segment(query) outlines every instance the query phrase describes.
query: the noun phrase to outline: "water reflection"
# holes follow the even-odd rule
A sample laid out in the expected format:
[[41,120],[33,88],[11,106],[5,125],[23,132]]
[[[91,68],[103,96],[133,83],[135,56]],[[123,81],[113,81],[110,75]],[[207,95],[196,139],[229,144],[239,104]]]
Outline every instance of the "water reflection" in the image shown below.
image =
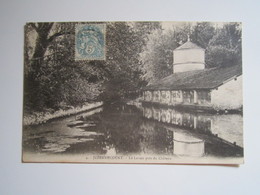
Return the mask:
[[205,145],[204,140],[196,138],[193,136],[186,134],[178,132],[174,132],[174,154],[178,155],[187,156],[200,157],[204,155],[205,153]]
[[[55,120],[49,123],[36,126],[28,126],[24,128],[23,134],[23,147],[25,151],[30,151],[44,153],[96,154],[109,155],[153,154],[160,155],[201,157],[206,156],[216,156],[220,157],[233,156],[243,156],[242,141],[242,116],[238,115],[213,115],[198,113],[193,113],[183,112],[168,108],[148,107],[138,107],[122,104],[117,104],[98,109],[71,117]],[[232,144],[236,141],[236,145]]]
[[211,134],[223,139],[231,143],[235,143],[243,148],[243,123],[242,116],[237,114],[231,114],[225,115],[213,114],[190,112],[178,110],[171,108],[149,107],[145,106],[147,107],[143,107],[143,116],[146,118],[151,119],[165,123],[171,124],[191,130],[195,130],[200,131],[204,133]]
[[68,123],[75,120],[78,116],[86,117],[90,116],[94,114],[99,113],[103,110],[103,108],[99,108],[92,111],[76,116],[70,117],[63,119],[59,119],[52,121],[48,123],[35,126],[28,126],[24,128],[23,133],[23,144],[26,150],[40,152],[44,152],[59,153],[64,152],[71,147],[71,145],[84,142],[84,143],[93,142],[97,140],[97,138],[104,134],[96,132],[94,129],[91,131],[85,131],[80,128],[71,128],[67,126]]

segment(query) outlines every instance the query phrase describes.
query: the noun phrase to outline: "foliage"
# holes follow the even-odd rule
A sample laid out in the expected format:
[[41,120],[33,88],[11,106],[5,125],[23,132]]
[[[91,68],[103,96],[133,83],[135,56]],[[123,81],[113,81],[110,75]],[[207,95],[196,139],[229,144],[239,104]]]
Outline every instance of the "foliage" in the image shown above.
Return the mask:
[[[146,33],[150,32],[149,28],[153,27],[140,23],[137,27],[131,23],[121,22],[108,22],[106,33],[106,46],[107,48],[105,61],[74,61],[74,33],[75,23],[31,23],[26,25],[25,30],[26,43],[25,46],[25,81],[24,85],[25,91],[25,107],[29,110],[41,110],[47,108],[52,108],[57,109],[64,105],[71,105],[75,106],[87,102],[97,100],[115,101],[126,97],[129,91],[136,91],[144,82],[140,79],[141,75],[139,59],[139,55],[145,42]],[[34,36],[36,40],[29,40]]]
[[105,80],[103,87],[103,92],[100,97],[103,100],[111,102],[124,98],[128,95],[129,91],[134,91],[139,89],[144,83],[141,78],[141,74],[139,56],[142,50],[145,43],[146,36],[150,31],[146,29],[155,28],[157,27],[147,25],[147,23],[139,23],[133,26],[131,23],[121,22],[117,22],[113,23],[109,23],[107,26],[107,59],[105,63],[105,67],[109,69],[110,74],[107,80]]
[[210,41],[213,37],[216,32],[215,28],[214,27],[211,23],[207,22],[198,22],[194,27],[190,36],[191,40],[199,46],[205,49],[207,48]]
[[25,81],[24,85],[25,97],[25,107],[29,110],[38,110],[40,111],[47,108],[52,108],[57,109],[65,106],[76,106],[84,102],[94,100],[100,93],[99,89],[100,83],[96,82],[91,82],[95,76],[96,71],[91,71],[93,68],[78,64],[74,60],[74,52],[73,48],[74,40],[74,35],[72,29],[74,29],[74,23],[68,23],[54,24],[52,23],[28,24],[26,27],[26,37],[32,37],[33,32],[36,35],[35,44],[30,46],[28,38],[27,41],[27,47],[29,44],[31,51],[27,53],[27,56],[31,55],[30,60],[25,60]]
[[171,32],[164,34],[162,30],[158,29],[151,34],[144,50],[141,55],[143,76],[143,79],[149,82],[162,78],[171,74],[172,72],[173,55],[172,50],[177,47],[176,46],[176,41],[174,41],[174,34]]
[[239,23],[227,23],[229,24],[225,24],[222,28],[218,29],[210,41],[206,50],[206,62],[208,66],[208,67],[225,66],[240,65],[242,64],[242,60],[241,33],[241,27]]
[[212,45],[208,47],[206,51],[206,57],[207,67],[213,67],[226,66],[235,65],[237,56],[236,57],[236,52],[234,49],[225,47],[221,45]]

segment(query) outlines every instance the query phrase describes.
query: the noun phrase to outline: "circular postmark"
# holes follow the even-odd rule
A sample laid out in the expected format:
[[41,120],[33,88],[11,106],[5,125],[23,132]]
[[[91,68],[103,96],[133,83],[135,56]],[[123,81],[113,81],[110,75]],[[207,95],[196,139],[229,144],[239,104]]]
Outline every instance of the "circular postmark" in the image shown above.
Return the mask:
[[76,47],[76,56],[75,54],[76,59],[83,60],[85,60],[105,59],[105,34],[104,36],[105,30],[105,25],[103,24],[88,24],[84,25],[81,25],[76,28],[76,33],[75,37],[76,39],[75,43]]

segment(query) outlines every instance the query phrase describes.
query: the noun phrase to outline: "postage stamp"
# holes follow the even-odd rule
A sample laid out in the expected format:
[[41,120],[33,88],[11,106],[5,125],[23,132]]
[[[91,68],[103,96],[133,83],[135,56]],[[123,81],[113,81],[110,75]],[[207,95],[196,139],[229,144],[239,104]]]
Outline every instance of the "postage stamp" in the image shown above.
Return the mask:
[[105,60],[105,49],[106,45],[105,38],[105,34],[106,28],[105,24],[79,24],[81,25],[76,25],[75,32],[75,60]]

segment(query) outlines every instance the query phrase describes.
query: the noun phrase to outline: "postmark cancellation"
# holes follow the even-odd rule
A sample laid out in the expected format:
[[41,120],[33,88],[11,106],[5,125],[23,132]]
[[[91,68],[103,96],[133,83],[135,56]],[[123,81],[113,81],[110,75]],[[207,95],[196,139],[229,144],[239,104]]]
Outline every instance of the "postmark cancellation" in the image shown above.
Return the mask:
[[75,28],[75,60],[105,60],[106,58],[106,39],[105,41],[106,25],[104,24],[77,24]]

